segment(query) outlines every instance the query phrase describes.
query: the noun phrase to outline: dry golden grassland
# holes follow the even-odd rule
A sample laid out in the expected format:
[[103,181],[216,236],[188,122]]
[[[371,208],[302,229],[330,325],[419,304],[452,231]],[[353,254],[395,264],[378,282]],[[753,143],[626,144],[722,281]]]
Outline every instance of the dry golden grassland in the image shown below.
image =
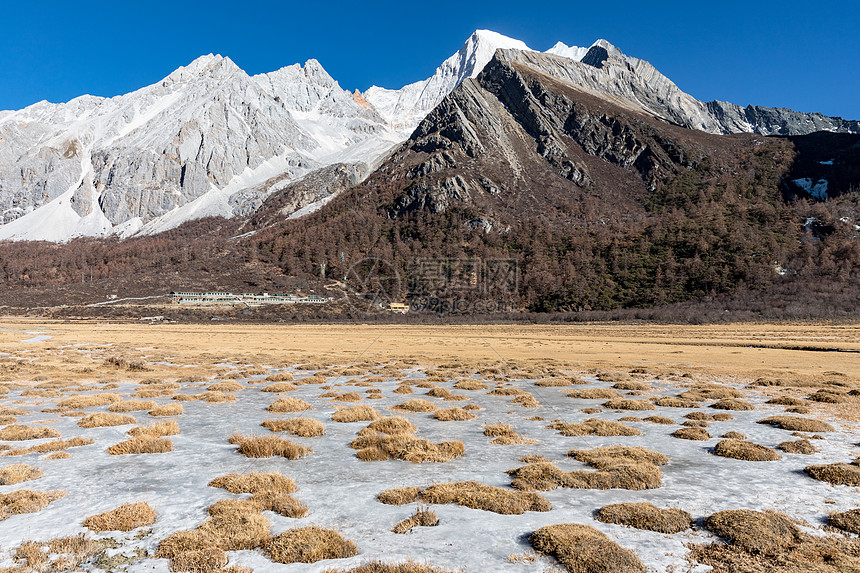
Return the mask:
[[[474,551],[504,554],[500,562],[536,571],[646,571],[634,533],[656,543],[674,543],[676,571],[688,560],[719,572],[860,571],[860,517],[840,492],[860,486],[860,359],[860,326],[811,324],[691,326],[603,325],[380,326],[334,325],[137,324],[76,322],[47,324],[27,319],[3,319],[0,328],[0,456],[29,456],[0,468],[0,485],[48,483],[78,459],[62,462],[69,448],[99,443],[83,450],[125,465],[179,459],[191,449],[220,441],[219,464],[232,455],[236,465],[206,476],[209,485],[232,497],[200,505],[199,526],[151,539],[151,555],[169,560],[170,571],[246,573],[228,552],[246,549],[277,563],[309,563],[367,553],[368,560],[400,546],[399,561],[422,547],[454,566],[471,531],[463,528],[462,511],[487,511],[487,529],[475,538],[493,537],[498,548],[474,547]],[[664,493],[679,480],[662,479],[695,460],[735,472],[771,471],[793,463],[788,480],[806,480],[840,501],[810,499],[796,505],[816,534],[806,534],[795,517],[722,499],[720,508],[669,507],[647,503],[649,489]],[[82,537],[1,545],[17,571],[75,570],[90,567],[104,545]],[[82,503],[76,523],[99,533],[165,525],[159,500],[123,504],[130,496],[109,506],[117,509],[91,516]],[[0,523],[45,516],[79,497],[70,480],[66,500],[48,506],[67,492],[22,490],[0,494]],[[430,563],[350,562],[349,568],[333,564],[327,571],[366,573],[442,573]],[[114,429],[139,422],[133,414],[184,416],[173,455],[113,458],[109,455],[171,453],[180,428],[174,420]],[[310,468],[341,456],[344,475],[316,476]],[[194,442],[203,416],[211,416],[219,438]],[[286,462],[304,487],[297,500],[294,479],[264,470]],[[48,332],[50,340],[24,344],[26,331]],[[449,529],[452,549],[426,543]],[[537,512],[527,528],[505,515]],[[368,497],[376,509],[358,519],[353,513]],[[284,529],[282,518],[307,518],[299,527]],[[556,488],[588,489],[587,495],[561,491],[540,495]],[[495,519],[508,520],[510,532],[492,528]],[[684,439],[649,443],[653,435]],[[378,487],[368,494],[366,478],[371,475]],[[260,435],[245,434],[260,426],[270,431]],[[778,499],[773,492],[761,491],[761,499]],[[353,483],[348,472],[366,472]]]

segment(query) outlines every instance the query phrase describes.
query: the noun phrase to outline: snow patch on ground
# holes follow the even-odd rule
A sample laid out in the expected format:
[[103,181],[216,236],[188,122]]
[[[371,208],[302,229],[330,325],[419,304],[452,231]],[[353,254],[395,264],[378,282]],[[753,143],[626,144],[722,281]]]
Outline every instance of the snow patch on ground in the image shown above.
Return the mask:
[[828,188],[829,182],[825,179],[820,179],[814,183],[811,178],[799,178],[792,181],[813,197],[820,200],[824,200],[828,198]]

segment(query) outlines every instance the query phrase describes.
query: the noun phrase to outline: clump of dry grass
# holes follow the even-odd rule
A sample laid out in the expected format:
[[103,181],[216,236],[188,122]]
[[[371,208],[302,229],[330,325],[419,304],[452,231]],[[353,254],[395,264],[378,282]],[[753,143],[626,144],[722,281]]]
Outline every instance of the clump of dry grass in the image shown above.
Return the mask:
[[247,436],[235,434],[229,437],[229,443],[239,445],[237,452],[251,458],[263,458],[279,456],[287,459],[294,460],[313,453],[313,449],[273,436]]
[[516,489],[527,491],[546,491],[561,487],[575,489],[618,489],[639,490],[654,489],[662,486],[662,474],[658,467],[646,462],[640,463],[618,460],[616,465],[595,471],[575,471],[567,472],[550,463],[537,463],[510,470],[506,472],[513,477],[511,485]]
[[208,390],[199,395],[199,399],[207,403],[213,404],[216,403],[228,403],[237,401],[237,399],[234,395],[218,391]]
[[413,434],[417,431],[417,427],[411,422],[404,417],[385,417],[374,421],[358,432],[359,437],[381,433],[392,435],[397,434]]
[[826,389],[821,389],[807,397],[808,400],[821,403],[839,404],[848,401],[844,394],[844,393]]
[[603,408],[591,407],[586,407],[588,408],[583,408],[579,410],[579,412],[590,415],[595,414],[597,414],[603,412]]
[[395,388],[392,392],[398,394],[411,394],[414,392],[412,388],[408,385],[402,384]]
[[180,434],[180,426],[174,421],[161,421],[149,426],[138,426],[129,430],[127,434],[133,437],[142,436],[156,437],[155,438]]
[[533,444],[538,442],[537,440],[525,438],[517,433],[509,424],[498,423],[500,424],[485,425],[483,429],[483,435],[494,438],[491,442],[492,444],[501,445]]
[[244,386],[240,383],[235,380],[224,380],[212,384],[207,387],[207,391],[230,392],[234,392],[243,390]]
[[620,394],[616,390],[609,388],[588,388],[586,389],[577,389],[567,393],[566,396],[570,398],[579,399],[608,399],[619,398]]
[[177,392],[172,389],[146,388],[138,388],[133,395],[138,398],[152,398],[172,396]]
[[536,551],[556,558],[569,572],[578,573],[646,573],[646,568],[634,553],[623,548],[609,539],[606,535],[590,526],[569,523],[541,527],[530,535],[530,542]]
[[24,455],[30,453],[49,453],[64,450],[70,447],[89,445],[95,443],[92,439],[80,437],[76,437],[66,440],[54,440],[27,448],[16,449],[7,451],[3,455],[15,456],[16,455]]
[[838,513],[834,513],[828,516],[828,525],[853,534],[860,535],[860,509],[856,509]]
[[780,443],[776,448],[787,453],[810,455],[815,453],[818,451],[808,439],[800,439],[795,441],[787,441]]
[[168,438],[158,437],[144,434],[136,436],[107,448],[107,452],[112,455],[140,454],[155,453],[165,453],[173,450],[172,442]]
[[534,463],[549,462],[550,460],[541,455],[535,454],[528,455],[521,457],[518,461],[528,464],[530,463]]
[[503,386],[496,386],[493,390],[487,393],[487,395],[500,396],[517,396],[527,394],[527,392],[518,388],[507,387]]
[[834,431],[834,427],[825,422],[813,419],[794,416],[773,416],[760,420],[756,423],[770,425],[784,430],[806,432],[830,432]]
[[351,557],[358,553],[355,543],[344,539],[338,532],[315,526],[291,529],[269,539],[264,544],[264,548],[269,558],[278,563],[312,563],[326,559],[339,559]]
[[407,412],[432,412],[437,410],[437,406],[427,400],[421,399],[413,399],[397,405],[387,408],[392,411]]
[[683,398],[671,396],[666,396],[652,400],[654,404],[661,407],[684,408],[697,408],[701,406],[701,402],[687,398]]
[[744,396],[743,392],[733,388],[716,384],[702,384],[679,394],[679,397],[697,401],[716,400],[727,398],[741,398]]
[[260,510],[271,510],[285,517],[296,518],[305,517],[309,512],[307,506],[289,495],[295,492],[297,488],[293,480],[277,472],[267,473],[252,472],[251,474],[231,474],[214,479],[208,485],[212,487],[219,487],[236,494],[247,493],[252,494],[251,501],[257,504]]
[[83,526],[97,533],[104,531],[130,531],[139,527],[151,525],[156,521],[156,513],[146,502],[137,502],[135,503],[127,503],[115,509],[88,517],[83,522]]
[[421,490],[417,487],[405,487],[386,490],[377,495],[377,498],[381,503],[389,505],[401,505],[414,502],[420,499]]
[[414,463],[433,462],[446,462],[465,453],[465,447],[461,441],[448,441],[434,444],[425,439],[408,434],[391,434],[380,433],[376,434],[366,434],[358,437],[349,446],[357,450],[356,457],[364,461],[380,461],[390,459],[400,459]]
[[140,411],[151,410],[157,406],[156,402],[149,400],[130,399],[128,400],[112,403],[107,409],[111,412],[121,412]]
[[467,410],[459,407],[450,408],[439,410],[434,413],[434,418],[441,421],[463,421],[478,418],[476,416]]
[[451,397],[452,393],[448,389],[438,386],[434,386],[425,394],[430,397],[443,398]]
[[314,419],[304,417],[296,418],[280,420],[266,420],[260,424],[273,432],[287,432],[293,435],[304,437],[313,437],[325,435],[325,427],[322,422]]
[[175,416],[183,414],[184,410],[182,404],[172,403],[157,406],[148,412],[150,416],[157,417],[164,417]]
[[314,409],[310,404],[300,399],[288,397],[278,399],[267,407],[266,410],[273,413],[280,413],[304,411]]
[[461,390],[484,390],[490,388],[487,384],[475,379],[463,379],[457,381],[453,386],[454,389]]
[[498,487],[485,485],[474,481],[463,481],[451,483],[440,483],[429,486],[421,491],[420,498],[422,502],[432,504],[446,504],[453,503],[474,509],[478,509],[506,515],[521,514],[527,511],[545,512],[551,510],[551,503],[538,494],[525,492],[512,491]]
[[371,406],[365,405],[357,405],[349,407],[339,408],[331,415],[332,421],[337,422],[346,423],[362,421],[371,421],[380,419],[381,415],[376,409]]
[[86,416],[78,420],[77,425],[82,428],[107,427],[134,424],[138,421],[132,416],[123,414],[107,413],[94,413]]
[[615,399],[609,400],[602,404],[603,408],[618,410],[653,410],[657,408],[650,402],[646,400],[626,399],[619,398]]
[[513,398],[510,403],[518,404],[526,408],[533,408],[540,407],[540,404],[533,395],[527,393],[525,394],[519,395]]
[[122,399],[120,395],[113,393],[103,393],[87,396],[74,396],[62,399],[57,402],[58,408],[71,409],[80,409],[95,406],[107,405],[112,403],[121,401]]
[[413,528],[421,526],[437,526],[439,522],[438,517],[434,511],[425,509],[418,508],[412,516],[394,525],[391,531],[398,534],[404,534],[410,532]]
[[613,446],[600,447],[588,450],[570,450],[567,455],[579,461],[586,463],[599,470],[608,469],[623,464],[635,465],[642,463],[649,463],[656,466],[661,466],[669,463],[669,458],[663,454],[643,447],[635,447],[617,445]]
[[711,436],[708,431],[700,427],[683,427],[672,433],[671,436],[680,439],[704,441],[711,439]]
[[60,451],[61,452],[56,452],[39,459],[49,460],[64,459],[72,457],[68,452]]
[[13,552],[13,559],[18,566],[1,569],[5,572],[39,572],[80,570],[79,566],[89,559],[103,550],[106,542],[89,539],[82,534],[78,535],[52,539],[47,541],[25,541]]
[[601,522],[629,526],[639,529],[669,534],[678,533],[692,528],[694,521],[691,515],[687,512],[677,508],[665,509],[659,508],[649,503],[620,503],[603,506],[595,514],[596,519]]
[[804,404],[805,400],[794,397],[788,396],[780,396],[769,399],[766,403],[774,405],[795,406],[800,406]]
[[66,492],[58,490],[46,492],[23,489],[11,492],[7,494],[0,494],[0,521],[4,520],[12,516],[27,513],[35,513],[45,508],[52,502],[62,498],[66,495]]
[[773,511],[766,511],[762,512],[743,509],[718,512],[705,518],[704,525],[712,532],[750,553],[772,556],[783,554],[800,541],[800,531],[791,521],[788,517]]
[[265,381],[278,382],[289,382],[294,380],[293,375],[287,372],[282,372],[276,373],[270,375],[266,377]]
[[750,411],[755,409],[755,406],[751,403],[740,399],[732,398],[725,398],[717,401],[710,405],[711,408],[724,410],[743,411]]
[[580,423],[568,423],[557,420],[548,425],[547,428],[557,430],[561,435],[568,436],[583,436],[587,435],[606,436],[630,436],[641,435],[641,431],[637,429],[615,421],[592,418]]
[[259,389],[263,392],[270,392],[277,393],[294,391],[298,389],[296,385],[286,382],[278,382],[266,386]]
[[638,381],[630,380],[625,381],[620,381],[613,384],[613,388],[620,390],[639,391],[646,391],[651,389],[651,385],[647,383]]
[[846,485],[856,487],[860,486],[860,466],[855,463],[850,464],[840,463],[817,465],[811,465],[804,468],[804,472],[814,479],[836,485]]
[[739,432],[733,431],[728,431],[719,437],[726,439],[731,439],[746,440],[747,436]]
[[40,469],[24,464],[14,464],[0,468],[0,485],[12,485],[26,481],[34,480],[43,476],[44,472]]
[[361,395],[356,392],[345,392],[347,393],[337,394],[331,399],[334,401],[353,402],[357,402],[362,400]]
[[773,461],[781,459],[781,456],[773,449],[757,444],[743,440],[728,438],[730,439],[723,439],[714,446],[713,453],[718,456],[740,460],[753,461]]
[[31,426],[14,424],[3,427],[0,431],[0,440],[7,441],[23,441],[36,439],[55,438],[61,436],[60,432],[53,428],[46,426]]
[[661,416],[649,416],[643,419],[647,422],[664,425],[672,425],[676,422],[670,418]]
[[[552,378],[546,378],[540,379],[534,382],[534,385],[540,387],[564,387],[574,385],[574,381],[569,378],[563,377],[554,377]],[[576,383],[582,383],[581,381]]]

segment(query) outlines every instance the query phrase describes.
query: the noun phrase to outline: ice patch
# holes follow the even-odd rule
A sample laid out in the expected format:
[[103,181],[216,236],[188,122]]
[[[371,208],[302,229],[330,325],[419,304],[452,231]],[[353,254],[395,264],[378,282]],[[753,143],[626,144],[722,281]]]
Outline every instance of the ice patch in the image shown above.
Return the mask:
[[38,335],[28,339],[22,340],[22,342],[27,343],[33,343],[42,342],[50,339],[54,337],[50,335],[46,335],[42,334],[43,335]]
[[828,181],[825,179],[820,179],[814,183],[811,178],[799,178],[792,181],[813,197],[819,200],[824,200],[828,198]]

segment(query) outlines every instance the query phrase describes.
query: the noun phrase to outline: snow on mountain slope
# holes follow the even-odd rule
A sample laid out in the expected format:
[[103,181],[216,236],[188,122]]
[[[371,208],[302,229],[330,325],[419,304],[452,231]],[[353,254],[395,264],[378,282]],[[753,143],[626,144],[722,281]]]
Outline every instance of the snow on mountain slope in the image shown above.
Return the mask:
[[294,178],[329,164],[329,159],[347,156],[354,162],[370,162],[402,139],[369,106],[360,104],[352,94],[340,88],[315,60],[251,78],[227,58],[208,54],[177,70],[160,82],[126,95],[110,98],[84,96],[63,104],[39,103],[17,112],[5,112],[0,119],[0,222],[0,239],[42,239],[60,241],[83,235],[161,231],[200,216],[246,214],[261,203],[260,193],[242,196],[242,201],[231,200],[238,190],[257,185],[277,174]]
[[445,60],[432,76],[426,80],[407,85],[397,91],[373,86],[363,94],[364,99],[375,107],[378,112],[398,131],[411,133],[424,117],[466,78],[475,77],[492,58],[496,50],[501,48],[531,51],[529,47],[522,42],[488,30],[476,30],[457,53]]
[[587,54],[589,48],[573,46],[568,46],[561,42],[557,42],[554,46],[545,52],[556,55],[579,61]]

